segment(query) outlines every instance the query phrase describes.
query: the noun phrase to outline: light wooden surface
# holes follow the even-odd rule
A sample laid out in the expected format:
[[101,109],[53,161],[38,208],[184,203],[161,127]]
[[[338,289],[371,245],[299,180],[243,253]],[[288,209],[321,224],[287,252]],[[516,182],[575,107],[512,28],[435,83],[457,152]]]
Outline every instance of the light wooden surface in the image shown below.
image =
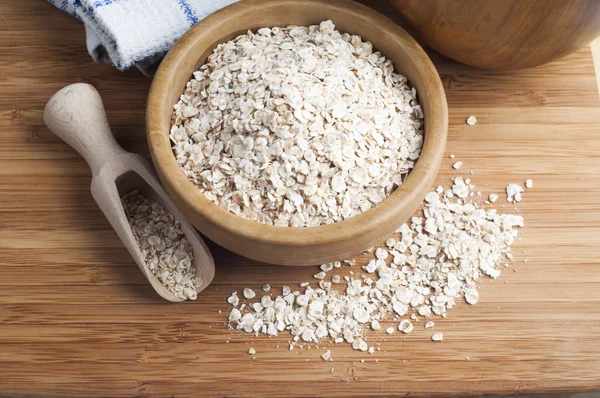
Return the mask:
[[431,47],[450,58],[469,65],[493,70],[512,70],[526,68],[543,64],[571,53],[587,45],[600,34],[600,3],[596,0],[502,0],[487,1],[467,0],[389,0],[397,8],[410,30]]
[[[443,157],[447,133],[448,116],[446,99],[439,75],[425,52],[405,31],[392,21],[364,5],[344,0],[247,0],[223,9],[198,23],[175,45],[161,64],[150,90],[146,120],[149,145],[154,162],[166,189],[193,225],[216,243],[246,257],[269,263],[296,266],[320,264],[350,258],[389,236],[413,214],[429,190]],[[331,19],[342,32],[350,30],[370,41],[395,63],[417,89],[425,117],[425,139],[420,158],[411,172],[398,189],[379,205],[360,215],[337,223],[316,227],[294,228],[280,227],[257,223],[240,217],[213,203],[188,180],[174,157],[169,136],[173,106],[178,100],[193,72],[203,63],[216,45],[249,30],[267,26],[310,25]]]
[[[486,192],[500,192],[507,183],[534,179],[534,189],[526,191],[519,207],[527,224],[515,249],[518,272],[506,271],[498,281],[483,283],[478,306],[458,305],[445,320],[436,320],[436,330],[444,333],[443,343],[431,343],[420,322],[410,336],[370,334],[386,350],[373,358],[344,347],[333,347],[334,363],[320,361],[321,350],[287,351],[287,337],[254,339],[225,329],[226,298],[232,291],[269,282],[274,288],[311,279],[316,269],[258,265],[210,244],[217,266],[215,279],[196,302],[169,305],[154,293],[89,193],[91,174],[83,158],[44,127],[41,114],[48,98],[64,85],[77,81],[93,83],[102,95],[113,131],[124,148],[148,155],[143,125],[145,102],[150,82],[135,71],[121,73],[106,65],[94,65],[86,53],[83,27],[42,1],[0,0],[0,212],[0,395],[87,396],[213,396],[404,395],[465,394],[600,390],[600,116],[600,101],[589,47],[543,67],[505,74],[472,69],[431,53],[447,91],[450,120],[447,154],[453,153],[465,163],[459,174],[450,168],[453,161],[445,157],[437,182],[447,184],[450,177],[474,171],[472,178]],[[467,116],[475,114],[480,122],[471,128],[464,123]],[[255,361],[246,353],[251,345],[257,350]]]
[[206,245],[198,233],[177,209],[161,185],[152,167],[143,156],[124,151],[115,140],[108,123],[102,100],[94,87],[84,83],[75,83],[65,87],[52,96],[45,107],[43,119],[48,128],[85,158],[92,171],[91,193],[94,199],[114,229],[148,281],[160,296],[169,301],[180,302],[184,300],[177,297],[163,285],[148,267],[133,234],[121,203],[121,196],[135,189],[152,201],[159,203],[171,213],[180,224],[182,230],[193,252],[192,266],[196,269],[197,290],[198,294],[207,287],[214,277],[214,261]]

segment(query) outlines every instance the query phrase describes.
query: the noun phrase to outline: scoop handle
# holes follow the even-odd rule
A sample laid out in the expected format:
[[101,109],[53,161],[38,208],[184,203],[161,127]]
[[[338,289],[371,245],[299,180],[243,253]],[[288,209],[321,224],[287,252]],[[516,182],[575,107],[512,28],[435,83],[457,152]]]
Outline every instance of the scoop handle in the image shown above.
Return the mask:
[[100,95],[94,87],[88,84],[76,83],[65,87],[51,97],[44,110],[44,121],[50,130],[73,148],[84,157],[95,175],[106,162],[115,156],[127,153],[118,145],[113,136],[108,123],[105,111]]

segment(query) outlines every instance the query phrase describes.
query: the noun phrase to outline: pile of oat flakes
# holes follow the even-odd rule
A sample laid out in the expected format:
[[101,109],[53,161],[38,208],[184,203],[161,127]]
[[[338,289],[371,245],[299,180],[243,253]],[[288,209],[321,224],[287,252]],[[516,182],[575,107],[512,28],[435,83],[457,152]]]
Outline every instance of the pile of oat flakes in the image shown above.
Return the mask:
[[391,62],[358,36],[338,32],[330,20],[319,25],[264,28],[240,36],[217,47],[187,85],[185,91],[174,108],[170,136],[177,161],[188,178],[212,201],[237,215],[256,221],[273,225],[298,227],[328,224],[355,216],[377,205],[400,185],[419,157],[423,143],[423,113],[415,89],[410,87],[405,76],[395,73]]
[[[434,328],[433,316],[446,317],[447,311],[462,299],[473,306],[479,299],[477,283],[483,275],[496,279],[513,258],[510,249],[518,234],[518,228],[524,226],[523,216],[513,214],[499,214],[495,209],[489,208],[490,200],[484,200],[485,209],[479,204],[481,192],[476,192],[471,180],[456,176],[451,187],[446,189],[440,186],[426,195],[422,217],[413,217],[399,228],[396,234],[374,251],[374,258],[359,270],[354,270],[342,279],[335,271],[336,268],[356,266],[353,260],[320,265],[320,271],[313,276],[318,282],[314,287],[308,282],[300,283],[301,290],[294,290],[284,285],[280,294],[272,295],[268,284],[263,289],[264,293],[258,301],[241,304],[236,291],[227,299],[232,308],[228,316],[230,327],[249,333],[275,336],[283,332],[291,334],[290,351],[297,345],[316,344],[325,340],[351,344],[352,348],[373,354],[381,348],[368,343],[367,330],[379,331],[383,322],[394,322],[398,326],[385,328],[385,333],[392,334],[397,330],[406,334],[414,331],[413,321],[419,317],[426,317],[425,329]],[[524,192],[523,187],[511,183],[507,188],[507,202],[517,201],[515,191]],[[257,293],[248,288],[243,290],[243,297],[248,300],[255,298]],[[431,340],[438,342],[443,340],[443,332],[431,333]],[[323,354],[323,360],[332,360],[331,349]],[[525,187],[532,187],[532,180],[526,180]]]

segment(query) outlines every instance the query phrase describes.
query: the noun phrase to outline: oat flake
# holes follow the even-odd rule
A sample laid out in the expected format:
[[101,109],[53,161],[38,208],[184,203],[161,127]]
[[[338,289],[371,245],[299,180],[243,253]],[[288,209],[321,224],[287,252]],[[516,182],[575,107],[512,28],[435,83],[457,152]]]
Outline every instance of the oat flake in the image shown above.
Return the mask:
[[399,323],[398,328],[398,330],[401,331],[406,334],[410,333],[413,329],[413,325],[411,321],[409,320],[403,320]]
[[521,201],[522,197],[521,194],[524,190],[522,187],[517,184],[511,183],[506,187],[507,201],[510,202],[517,202]]

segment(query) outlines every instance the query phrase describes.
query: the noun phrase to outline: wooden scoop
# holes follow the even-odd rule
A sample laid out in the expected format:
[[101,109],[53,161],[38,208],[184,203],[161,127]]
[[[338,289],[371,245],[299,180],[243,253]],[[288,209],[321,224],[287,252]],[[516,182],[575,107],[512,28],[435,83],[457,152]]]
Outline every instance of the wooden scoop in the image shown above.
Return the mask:
[[44,113],[44,120],[49,129],[83,156],[91,168],[92,172],[91,192],[93,197],[156,292],[165,299],[174,302],[184,301],[178,298],[162,284],[147,266],[127,220],[120,198],[124,194],[136,189],[147,198],[164,206],[181,223],[181,228],[193,250],[193,265],[196,269],[198,293],[207,287],[214,277],[214,262],[211,254],[198,233],[176,208],[160,184],[154,171],[145,159],[140,155],[127,152],[118,145],[111,132],[100,96],[93,86],[86,84],[72,84],[58,91],[47,103]]

